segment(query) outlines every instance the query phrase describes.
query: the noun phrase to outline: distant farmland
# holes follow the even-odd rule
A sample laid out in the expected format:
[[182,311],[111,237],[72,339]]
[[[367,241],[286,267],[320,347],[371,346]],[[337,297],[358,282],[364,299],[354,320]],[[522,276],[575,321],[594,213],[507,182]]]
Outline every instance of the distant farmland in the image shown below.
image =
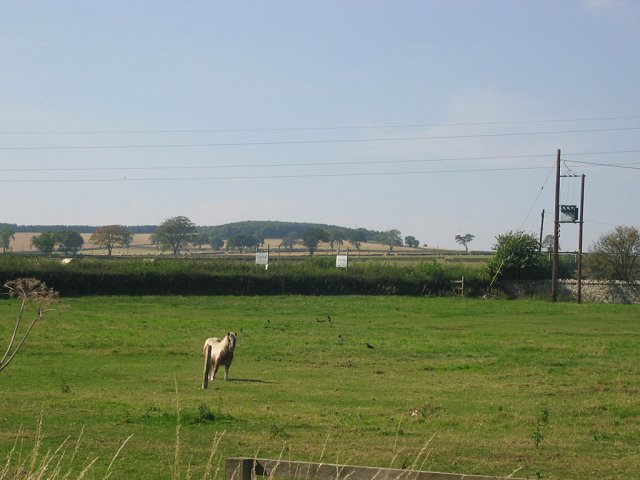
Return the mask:
[[[456,261],[452,256],[457,257],[457,261],[463,261],[467,263],[484,263],[487,258],[487,254],[475,255],[465,255],[463,251],[449,250],[440,250],[424,247],[412,248],[404,246],[394,246],[392,256],[403,257],[426,256],[430,257],[448,255],[447,261]],[[112,256],[143,255],[171,255],[168,251],[163,251],[150,241],[151,234],[134,234],[133,241],[128,248],[117,246],[113,249]],[[15,254],[33,254],[38,252],[31,244],[31,240],[37,233],[18,232],[11,242],[10,247]],[[282,239],[265,239],[264,248],[269,248],[273,255],[288,256],[307,256],[308,252],[302,244],[298,245],[292,250],[286,250],[280,247]],[[316,254],[322,255],[348,252],[352,255],[358,255],[358,251],[346,241],[342,246],[331,249],[328,243],[321,243]],[[387,256],[388,246],[377,243],[370,242],[362,244],[360,254],[364,256]],[[84,255],[107,255],[106,249],[90,242],[91,233],[81,233],[85,243],[79,254]],[[223,250],[214,251],[210,246],[204,244],[203,248],[192,246],[183,253],[191,255],[239,255],[236,253],[228,253]],[[245,250],[246,255],[252,254],[252,250]]]
[[[10,247],[14,253],[34,253],[38,251],[31,244],[31,239],[38,234],[34,233],[19,232],[15,234],[15,238],[10,242]],[[129,250],[135,251],[139,249],[143,249],[156,248],[151,246],[150,238],[151,234],[135,234],[131,246]],[[106,249],[103,249],[96,245],[90,243],[91,233],[81,233],[85,243],[81,252],[86,253],[106,254]],[[128,249],[119,248],[114,250],[114,255],[116,251],[119,255]]]

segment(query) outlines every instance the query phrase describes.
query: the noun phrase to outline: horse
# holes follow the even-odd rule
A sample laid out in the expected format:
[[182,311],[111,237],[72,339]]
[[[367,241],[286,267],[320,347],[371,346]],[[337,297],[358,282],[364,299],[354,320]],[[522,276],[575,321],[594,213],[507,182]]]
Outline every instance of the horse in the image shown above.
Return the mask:
[[224,338],[220,339],[215,337],[209,338],[204,342],[203,353],[206,357],[207,351],[207,346],[211,345],[211,368],[209,374],[209,381],[213,381],[220,365],[225,366],[225,381],[228,381],[229,377],[229,371],[233,358],[237,335],[235,332],[228,332]]

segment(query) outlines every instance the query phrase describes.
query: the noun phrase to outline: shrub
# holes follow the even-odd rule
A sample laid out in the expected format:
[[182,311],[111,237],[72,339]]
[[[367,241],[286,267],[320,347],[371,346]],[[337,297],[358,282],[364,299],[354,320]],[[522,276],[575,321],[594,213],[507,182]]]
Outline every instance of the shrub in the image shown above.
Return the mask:
[[493,278],[512,279],[538,279],[546,277],[548,273],[543,257],[540,253],[538,241],[534,235],[521,231],[511,232],[496,237],[496,243],[493,248],[496,252],[487,265],[488,274]]
[[585,261],[585,270],[589,276],[601,279],[631,281],[637,279],[639,275],[637,260],[640,253],[640,232],[635,227],[619,226],[613,230],[601,236],[594,245],[590,248],[590,252]]

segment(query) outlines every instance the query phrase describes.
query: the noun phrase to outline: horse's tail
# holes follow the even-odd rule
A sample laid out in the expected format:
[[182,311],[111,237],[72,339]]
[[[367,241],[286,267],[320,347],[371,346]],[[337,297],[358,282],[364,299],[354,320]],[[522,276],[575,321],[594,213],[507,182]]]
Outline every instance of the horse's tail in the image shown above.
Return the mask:
[[205,355],[207,354],[207,348],[210,344],[210,343],[207,339],[204,344],[202,353]]

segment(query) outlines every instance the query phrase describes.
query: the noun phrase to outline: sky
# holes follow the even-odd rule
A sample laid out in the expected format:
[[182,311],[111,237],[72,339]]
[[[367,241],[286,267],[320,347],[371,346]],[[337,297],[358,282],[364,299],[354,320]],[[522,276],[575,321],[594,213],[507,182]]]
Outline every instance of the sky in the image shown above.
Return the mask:
[[[217,225],[251,219],[321,223],[383,231],[395,229],[432,247],[457,248],[456,234],[475,234],[470,249],[491,249],[497,236],[515,230],[552,234],[557,151],[561,151],[560,204],[580,205],[580,177],[585,174],[584,249],[619,224],[640,227],[640,4],[637,0],[494,1],[367,0],[279,1],[46,1],[0,0],[0,223],[90,225],[154,225],[181,214],[198,225]],[[578,225],[561,224],[560,248],[567,251],[578,250]]]

